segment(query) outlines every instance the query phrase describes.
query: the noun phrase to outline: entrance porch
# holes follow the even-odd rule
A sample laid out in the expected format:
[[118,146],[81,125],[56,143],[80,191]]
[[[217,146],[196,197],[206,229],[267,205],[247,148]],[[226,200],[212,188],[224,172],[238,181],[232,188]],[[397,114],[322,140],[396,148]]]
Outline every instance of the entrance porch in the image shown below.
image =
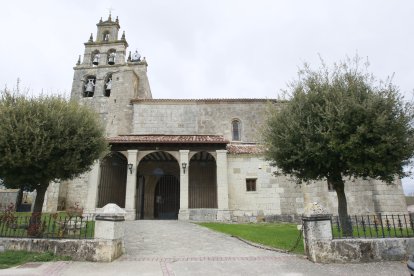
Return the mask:
[[109,157],[94,166],[89,180],[87,210],[96,211],[110,199],[112,195],[117,195],[117,200],[124,205],[128,220],[143,219],[217,220],[230,220],[229,210],[227,172],[227,154],[226,147],[227,141],[221,136],[214,136],[198,135],[194,136],[156,135],[126,135],[109,139],[112,151],[110,156],[117,156],[117,162],[108,162]]

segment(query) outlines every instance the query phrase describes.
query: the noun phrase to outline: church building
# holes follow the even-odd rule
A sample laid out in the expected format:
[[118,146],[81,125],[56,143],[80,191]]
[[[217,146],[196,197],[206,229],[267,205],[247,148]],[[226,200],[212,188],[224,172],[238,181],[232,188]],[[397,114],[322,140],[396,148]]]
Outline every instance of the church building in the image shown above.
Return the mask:
[[[91,170],[74,180],[50,185],[45,198],[44,211],[62,210],[77,204],[88,213],[95,213],[108,203],[116,203],[127,212],[127,219],[178,219],[183,220],[248,222],[281,220],[292,221],[299,217],[308,203],[319,202],[334,214],[338,212],[336,194],[325,181],[299,184],[288,176],[274,176],[275,169],[263,157],[263,148],[260,144],[260,129],[265,121],[266,109],[270,104],[276,108],[284,103],[273,99],[161,99],[153,98],[147,75],[147,61],[138,54],[129,52],[125,32],[120,35],[120,24],[117,17],[114,21],[110,15],[106,21],[100,20],[97,24],[97,34],[84,43],[86,49],[74,68],[74,73],[71,98],[97,111],[104,125],[112,151],[105,158],[96,161]],[[349,214],[406,213],[406,206],[400,180],[391,185],[375,180],[352,180],[345,180]]]

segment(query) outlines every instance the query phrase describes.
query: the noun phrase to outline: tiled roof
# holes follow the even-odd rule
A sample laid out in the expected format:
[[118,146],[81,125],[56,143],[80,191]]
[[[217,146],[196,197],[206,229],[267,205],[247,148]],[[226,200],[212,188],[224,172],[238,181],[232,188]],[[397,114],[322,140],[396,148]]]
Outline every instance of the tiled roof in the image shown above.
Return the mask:
[[228,143],[227,148],[228,153],[233,154],[261,154],[264,152],[264,148],[262,145],[252,144],[229,144]]
[[136,98],[131,100],[131,103],[145,102],[148,103],[176,103],[174,102],[183,103],[188,103],[192,102],[203,103],[219,103],[223,102],[227,103],[248,102],[269,102],[269,101],[274,103],[277,102],[282,102],[282,101],[274,99],[258,98],[231,98],[227,99],[223,98],[201,99],[152,99]]
[[156,143],[167,143],[172,144],[176,143],[179,144],[184,143],[219,144],[227,144],[228,142],[223,136],[217,135],[120,135],[122,136],[112,137],[108,138],[108,142],[113,144],[138,143],[147,144]]

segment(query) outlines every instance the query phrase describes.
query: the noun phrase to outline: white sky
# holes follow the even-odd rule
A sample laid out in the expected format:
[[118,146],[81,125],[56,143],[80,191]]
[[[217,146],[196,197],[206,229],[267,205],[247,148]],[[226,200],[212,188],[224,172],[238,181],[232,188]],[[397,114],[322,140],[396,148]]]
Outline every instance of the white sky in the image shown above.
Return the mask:
[[[147,58],[149,79],[153,98],[276,98],[289,82],[296,77],[298,67],[305,62],[318,66],[320,54],[328,64],[356,54],[368,58],[371,64],[370,69],[378,78],[383,79],[395,73],[394,81],[408,100],[412,100],[414,68],[414,37],[413,33],[414,19],[414,2],[408,0],[370,1],[337,1],[215,0],[188,0],[116,1],[100,0],[50,1],[42,0],[32,1],[11,0],[2,2],[0,21],[2,27],[0,44],[1,62],[0,86],[15,87],[17,78],[21,80],[21,87],[30,89],[30,93],[70,93],[74,66],[91,32],[96,38],[96,24],[101,16],[106,21],[109,7],[113,8],[112,17],[119,16],[121,31],[125,30],[130,52],[136,49]],[[405,192],[414,192],[414,180],[404,179]]]

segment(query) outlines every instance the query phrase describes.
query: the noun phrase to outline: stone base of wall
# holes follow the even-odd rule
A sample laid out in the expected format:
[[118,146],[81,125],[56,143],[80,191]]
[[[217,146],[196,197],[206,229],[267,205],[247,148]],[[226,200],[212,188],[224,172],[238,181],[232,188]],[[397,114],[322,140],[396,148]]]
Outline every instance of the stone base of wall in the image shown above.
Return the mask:
[[232,222],[241,223],[246,223],[269,222],[282,222],[295,223],[299,224],[301,223],[302,215],[292,214],[278,214],[264,215],[263,212],[259,211],[242,211],[239,210],[235,211],[231,211],[231,220]]
[[265,217],[265,221],[268,222],[281,222],[292,223],[301,224],[302,222],[302,215],[293,214],[291,215],[284,214],[286,215],[266,215]]
[[[294,214],[288,215],[265,215],[260,211],[253,211],[231,210],[205,209],[188,209],[189,218],[185,217],[185,220],[200,221],[221,221],[225,222],[246,223],[271,222],[281,222],[296,223],[300,224],[302,216]],[[182,219],[179,215],[179,220],[183,220]]]
[[4,246],[5,250],[22,250],[36,252],[52,252],[57,255],[66,256],[70,256],[73,260],[78,261],[109,262],[113,261],[123,254],[124,247],[122,239],[114,240],[99,240],[95,239],[81,240],[71,240],[67,239],[57,240],[48,239],[8,238],[0,238],[0,246]]
[[216,209],[189,209],[189,219],[193,221],[217,221],[217,214],[218,210]]
[[354,263],[367,262],[390,261],[397,261],[406,260],[410,254],[413,254],[414,250],[414,238],[386,238],[384,239],[350,239],[326,241],[315,241],[310,247],[312,248],[311,261],[319,263]]

